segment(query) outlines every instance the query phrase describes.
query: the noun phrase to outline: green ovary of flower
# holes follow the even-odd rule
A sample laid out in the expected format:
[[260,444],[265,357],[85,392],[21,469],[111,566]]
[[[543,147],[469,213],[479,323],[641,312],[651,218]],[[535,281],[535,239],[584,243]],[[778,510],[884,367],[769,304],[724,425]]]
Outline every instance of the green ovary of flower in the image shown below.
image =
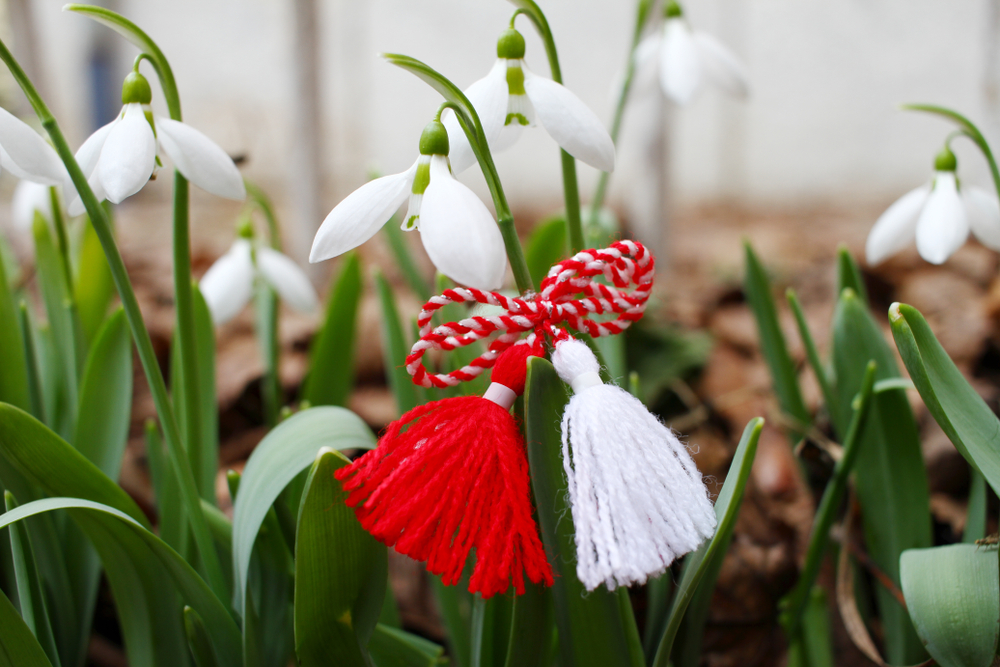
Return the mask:
[[497,44],[497,54],[498,58],[507,59],[522,59],[525,54],[525,42],[523,36],[516,30],[512,28],[502,32]]
[[421,135],[419,146],[419,151],[421,155],[448,155],[450,148],[448,134],[444,125],[438,120],[432,120],[424,129]]
[[949,147],[945,146],[936,156],[934,165],[936,171],[947,171],[954,172],[957,168],[957,161],[956,157]]
[[152,95],[150,86],[146,78],[138,72],[132,71],[126,77],[123,84],[121,98],[123,104],[137,103],[142,104],[150,104]]

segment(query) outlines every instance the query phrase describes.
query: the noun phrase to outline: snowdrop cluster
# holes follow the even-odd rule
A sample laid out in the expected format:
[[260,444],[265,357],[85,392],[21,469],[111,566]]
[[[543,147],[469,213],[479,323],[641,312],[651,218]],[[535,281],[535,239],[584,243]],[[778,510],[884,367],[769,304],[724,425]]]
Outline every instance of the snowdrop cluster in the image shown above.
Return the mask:
[[419,230],[422,242],[431,260],[440,272],[457,282],[481,289],[498,289],[502,284],[507,263],[503,240],[492,215],[480,199],[467,187],[454,178],[449,163],[449,134],[440,120],[434,120],[423,131],[419,145],[420,155],[415,163],[404,172],[375,179],[355,191],[334,208],[323,222],[314,239],[310,254],[310,263],[335,257],[356,247],[373,237],[407,198],[409,203],[402,227],[408,231]]
[[[135,69],[126,77],[122,91],[123,108],[115,120],[94,132],[77,151],[76,158],[90,186],[99,200],[107,199],[116,204],[139,191],[150,179],[161,164],[160,154],[166,154],[185,178],[212,194],[235,200],[243,200],[246,195],[245,187],[238,169],[226,152],[200,132],[181,122],[153,114],[150,105],[152,95],[148,80]],[[75,196],[68,206],[70,215],[81,215],[85,209],[79,196]]]
[[956,176],[957,159],[949,148],[945,147],[935,160],[935,174],[931,182],[915,189],[902,196],[881,215],[869,234],[866,245],[866,255],[869,265],[878,264],[916,241],[917,249],[922,258],[933,264],[942,264],[967,241],[970,231],[986,247],[1000,251],[1000,207],[996,197],[977,187],[960,183]]
[[649,81],[657,74],[663,93],[676,104],[685,105],[693,99],[705,83],[712,83],[735,97],[742,98],[749,94],[749,85],[746,70],[737,57],[725,46],[709,34],[692,29],[684,16],[682,8],[675,0],[670,0],[665,6],[665,18],[662,29],[644,39],[638,46],[634,55],[640,82]]

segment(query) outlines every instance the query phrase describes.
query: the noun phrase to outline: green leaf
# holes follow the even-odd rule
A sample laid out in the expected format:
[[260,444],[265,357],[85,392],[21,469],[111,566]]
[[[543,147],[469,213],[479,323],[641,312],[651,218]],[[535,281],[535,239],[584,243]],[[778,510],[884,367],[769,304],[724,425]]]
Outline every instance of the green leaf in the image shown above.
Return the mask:
[[277,424],[283,402],[283,394],[279,376],[280,348],[278,337],[278,315],[279,301],[277,293],[266,281],[257,280],[254,287],[254,306],[255,332],[264,369],[261,385],[261,393],[265,425],[271,429]]
[[86,341],[93,341],[104,321],[115,290],[110,270],[100,242],[89,219],[85,218],[83,228],[83,234],[74,283],[74,292],[83,333]]
[[538,584],[526,582],[524,595],[516,596],[513,601],[513,615],[510,623],[509,642],[506,654],[505,667],[549,667],[554,657],[551,652],[554,623],[554,609],[551,589]]
[[78,405],[78,363],[75,337],[71,296],[67,291],[67,280],[64,273],[63,265],[44,218],[37,212],[33,228],[36,250],[37,277],[48,317],[53,346],[53,372],[55,404],[53,410],[48,413],[53,429],[64,438],[72,438]]
[[957,544],[926,549],[908,550],[902,554],[900,565],[902,589],[913,622],[931,657],[942,667],[989,667],[996,652],[1000,627],[1000,582],[997,548],[983,548],[968,544]]
[[198,286],[192,284],[192,297],[195,337],[195,352],[198,368],[198,395],[200,403],[199,418],[201,426],[200,455],[191,462],[199,492],[202,498],[212,504],[216,504],[215,484],[219,458],[219,439],[218,408],[216,392],[216,376],[215,331],[208,306]]
[[409,348],[396,306],[391,286],[380,272],[375,272],[375,280],[382,309],[382,338],[383,356],[388,382],[396,400],[398,413],[404,413],[414,408],[420,403],[417,390],[405,368],[405,359],[409,352]]
[[[52,629],[41,577],[38,571],[30,538],[26,525],[16,525],[11,527],[10,538],[18,591],[18,596],[22,618],[43,647],[48,657],[55,666],[59,667],[60,661]],[[5,494],[5,505],[7,512],[15,509],[18,505],[12,494],[8,490]]]
[[[860,436],[859,451],[854,473],[857,496],[861,506],[864,530],[868,552],[879,569],[898,586],[899,582],[899,557],[906,549],[930,547],[933,543],[928,481],[920,444],[919,430],[904,389],[889,388],[874,395],[866,426]],[[895,356],[865,304],[851,288],[843,290],[834,314],[832,341],[832,354],[840,405],[848,405],[862,387],[868,359],[877,362],[876,380],[899,380]],[[891,593],[882,586],[876,586],[875,594],[885,636],[884,645],[886,660],[891,664],[913,664],[924,660],[926,655],[905,610]],[[834,426],[841,437],[845,437],[849,426],[849,415]]]
[[803,614],[802,624],[800,634],[789,642],[788,657],[788,667],[833,667],[834,665],[830,633],[830,622],[825,591],[819,586],[814,586],[810,592],[809,598]]
[[866,285],[860,270],[846,246],[841,245],[838,249],[837,284],[837,295],[842,294],[845,289],[850,288],[862,302],[866,306],[870,305]]
[[87,534],[100,554],[116,603],[131,664],[182,665],[188,663],[182,626],[180,600],[198,610],[209,631],[220,665],[239,667],[240,634],[228,611],[187,562],[155,535],[129,515],[113,507],[78,498],[49,498],[28,503],[0,517],[0,528],[34,515],[60,509],[68,510],[70,515]]
[[0,667],[52,667],[43,649],[15,608],[8,598],[0,590],[0,627],[4,628],[0,635]]
[[966,380],[937,340],[923,316],[911,306],[895,303],[888,309],[892,331],[897,347],[911,377],[929,411],[955,446],[972,465],[981,471],[995,492],[1000,488],[1000,421],[975,390]]
[[357,314],[363,286],[359,257],[354,253],[349,253],[345,258],[342,268],[330,295],[323,327],[316,336],[311,347],[309,372],[302,395],[312,406],[329,405],[347,406],[354,380],[354,349]]
[[962,541],[966,543],[972,543],[985,537],[987,521],[987,489],[985,479],[978,470],[972,469],[970,473],[970,487],[965,529],[963,533]]
[[187,527],[180,499],[180,489],[172,468],[169,463],[160,433],[154,421],[149,419],[145,425],[145,443],[151,479],[155,497],[159,532],[162,539],[174,549],[183,554],[187,551]]
[[18,318],[18,309],[7,281],[7,274],[3,264],[4,258],[0,255],[0,367],[3,371],[0,375],[0,402],[10,403],[25,410],[29,409],[30,401],[26,353]]
[[714,507],[717,519],[716,535],[699,549],[686,557],[682,579],[677,587],[665,630],[652,664],[657,667],[666,667],[669,662],[674,641],[686,611],[698,591],[699,584],[708,572],[718,573],[720,563],[731,540],[734,527],[756,451],[764,420],[758,417],[747,424]]
[[79,452],[31,415],[11,405],[0,404],[0,454],[30,482],[44,490],[48,495],[80,498],[110,506],[130,516],[141,525],[148,528],[150,523],[132,498]]
[[487,600],[478,595],[473,597],[473,612],[471,622],[471,664],[477,667],[500,667],[505,664],[507,650],[511,637],[511,624],[513,612],[513,594],[507,593],[500,595],[496,595]]
[[556,621],[559,631],[560,664],[564,667],[631,667],[630,643],[623,625],[615,594],[602,587],[588,593],[576,574],[576,549],[562,461],[560,421],[568,399],[566,388],[549,362],[536,356],[528,360],[527,384],[524,397],[526,434],[530,470],[540,529],[549,562],[553,568],[555,580],[552,590]]
[[418,268],[413,258],[407,243],[407,235],[401,230],[398,218],[394,215],[381,229],[387,238],[394,257],[399,269],[405,278],[410,288],[421,301],[425,302],[433,296],[431,288]]
[[[22,300],[17,310],[18,320],[23,346],[24,360],[26,364],[30,409],[19,405],[30,412],[45,424],[45,399],[43,395],[42,378],[35,344],[36,338],[30,314],[26,302]],[[13,401],[3,401],[8,403],[17,404]]]
[[387,583],[387,549],[362,528],[353,510],[345,505],[346,494],[334,476],[335,471],[351,462],[335,450],[321,449],[310,472],[299,514],[295,550],[295,642],[299,665],[318,666],[329,665],[330,656],[337,656],[338,665],[365,667],[369,664],[366,647],[380,615]]
[[377,667],[431,667],[448,664],[442,647],[421,637],[393,628],[378,624],[375,628],[368,647]]
[[234,508],[233,535],[233,560],[236,580],[235,601],[241,616],[244,612],[246,587],[251,555],[260,527],[275,500],[289,482],[314,461],[319,450],[324,447],[341,450],[374,448],[375,440],[370,430],[358,416],[342,407],[321,406],[300,412],[282,422],[262,440],[249,459],[242,476]]
[[80,388],[79,416],[73,441],[75,447],[113,481],[118,478],[130,425],[133,375],[131,338],[124,310],[120,309],[105,322],[90,351]]
[[655,406],[678,379],[683,378],[704,365],[714,344],[711,337],[702,332],[687,331],[675,326],[659,326],[640,321],[628,329],[624,336],[610,337],[626,340],[625,350],[628,368],[639,373],[639,398],[648,406]]
[[[803,424],[811,423],[811,417],[805,405],[798,382],[796,370],[787,348],[785,339],[780,326],[770,284],[765,271],[749,243],[745,242],[746,265],[745,290],[747,300],[754,314],[758,327],[761,349],[770,370],[774,384],[774,388],[783,411]],[[802,435],[793,431],[793,436],[797,438]]]
[[199,614],[189,606],[185,606],[183,612],[184,627],[190,649],[197,667],[218,667],[218,662],[216,661],[209,632]]
[[471,667],[471,621],[473,596],[463,584],[465,577],[455,585],[447,586],[442,583],[440,576],[432,575],[431,580],[432,590],[443,622],[446,630],[449,652],[456,667]]
[[525,256],[529,269],[533,284],[539,285],[546,276],[550,268],[555,264],[563,260],[567,256],[568,248],[565,216],[557,215],[543,221],[536,226],[528,239],[525,249]]

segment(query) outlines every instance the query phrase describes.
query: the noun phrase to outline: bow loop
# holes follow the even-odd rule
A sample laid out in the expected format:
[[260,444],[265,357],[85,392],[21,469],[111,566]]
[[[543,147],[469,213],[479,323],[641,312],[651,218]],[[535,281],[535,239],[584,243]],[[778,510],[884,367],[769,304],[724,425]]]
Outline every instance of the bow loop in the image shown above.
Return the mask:
[[[607,248],[582,251],[552,267],[543,281],[539,293],[515,297],[469,288],[453,288],[429,299],[417,319],[420,338],[414,345],[405,365],[415,384],[427,387],[449,387],[473,379],[492,366],[500,353],[513,345],[531,345],[539,354],[547,336],[555,340],[569,337],[563,326],[598,337],[620,333],[642,317],[652,288],[655,262],[652,255],[642,244],[632,241],[619,241]],[[450,351],[494,336],[486,351],[463,368],[444,374],[434,374],[427,371],[422,361],[423,355],[430,349]],[[432,327],[432,315],[447,304],[473,302],[503,309],[498,315],[480,315]]]

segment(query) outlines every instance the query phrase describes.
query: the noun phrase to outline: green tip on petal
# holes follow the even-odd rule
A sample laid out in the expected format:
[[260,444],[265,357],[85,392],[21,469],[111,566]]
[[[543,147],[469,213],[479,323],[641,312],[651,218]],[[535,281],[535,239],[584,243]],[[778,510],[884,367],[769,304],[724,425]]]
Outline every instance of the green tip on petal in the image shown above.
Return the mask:
[[947,171],[954,172],[957,167],[957,158],[947,145],[935,156],[935,171]]
[[497,54],[498,58],[509,59],[522,59],[525,54],[525,42],[523,37],[516,29],[510,28],[501,33],[497,43]]
[[122,89],[122,104],[128,104],[133,103],[146,104],[150,104],[152,95],[150,86],[147,80],[143,75],[136,71],[131,71],[124,81]]
[[422,155],[442,155],[447,156],[449,153],[449,142],[447,130],[443,124],[437,120],[433,120],[424,129],[421,136],[419,144],[419,150]]
[[669,0],[666,5],[664,10],[664,14],[667,19],[678,18],[683,15],[683,11],[680,5],[674,0]]

